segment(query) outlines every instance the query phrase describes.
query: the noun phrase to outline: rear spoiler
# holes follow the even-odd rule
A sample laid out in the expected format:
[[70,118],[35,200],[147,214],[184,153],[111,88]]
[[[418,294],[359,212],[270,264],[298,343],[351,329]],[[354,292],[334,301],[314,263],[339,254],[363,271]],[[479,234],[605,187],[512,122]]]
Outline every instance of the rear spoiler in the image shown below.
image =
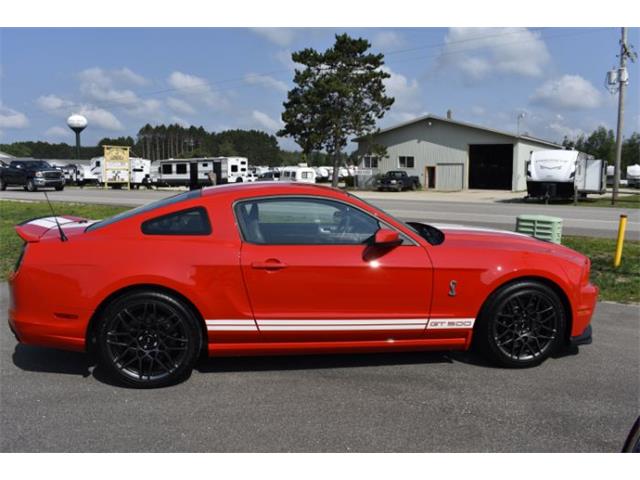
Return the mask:
[[31,243],[38,242],[42,237],[46,233],[53,228],[57,228],[56,220],[62,226],[69,224],[87,221],[87,219],[80,217],[65,215],[56,217],[50,216],[45,216],[32,218],[24,221],[16,225],[15,228],[16,233],[26,242]]

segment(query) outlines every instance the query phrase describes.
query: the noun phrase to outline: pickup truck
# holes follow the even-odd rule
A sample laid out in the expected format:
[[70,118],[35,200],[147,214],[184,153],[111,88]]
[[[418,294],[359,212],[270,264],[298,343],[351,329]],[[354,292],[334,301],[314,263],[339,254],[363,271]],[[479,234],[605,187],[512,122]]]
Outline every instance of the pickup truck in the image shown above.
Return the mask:
[[64,189],[65,182],[64,173],[59,169],[53,167],[46,162],[41,160],[13,160],[6,166],[0,167],[0,190],[4,190],[9,186],[22,186],[26,191],[34,192],[39,188],[48,187],[52,187],[59,191]]
[[386,172],[380,179],[378,183],[378,191],[389,190],[401,191],[404,190],[416,190],[419,186],[419,178],[416,176],[409,176],[406,171],[398,170]]

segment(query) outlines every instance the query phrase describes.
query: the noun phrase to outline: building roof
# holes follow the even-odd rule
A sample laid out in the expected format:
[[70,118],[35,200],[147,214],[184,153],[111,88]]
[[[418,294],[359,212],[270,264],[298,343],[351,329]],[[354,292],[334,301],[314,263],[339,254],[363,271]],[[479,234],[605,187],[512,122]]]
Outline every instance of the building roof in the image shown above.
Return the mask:
[[[412,120],[400,123],[390,127],[382,129],[373,135],[377,135],[418,123],[428,120],[434,120],[449,124],[471,128],[505,136],[510,137],[517,140],[521,140],[551,146],[557,148],[563,148],[563,146],[554,142],[526,135],[520,135],[496,129],[461,121],[451,119],[430,114],[424,116],[418,117]],[[352,141],[358,142],[364,139],[364,137],[357,137]]]

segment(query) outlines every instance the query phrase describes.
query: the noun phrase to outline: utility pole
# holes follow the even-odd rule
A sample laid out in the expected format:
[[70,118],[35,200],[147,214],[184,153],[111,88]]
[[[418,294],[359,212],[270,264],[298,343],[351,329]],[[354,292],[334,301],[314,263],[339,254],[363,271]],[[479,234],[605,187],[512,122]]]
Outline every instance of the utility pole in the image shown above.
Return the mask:
[[624,106],[625,90],[628,83],[628,73],[626,67],[627,58],[634,62],[636,54],[632,52],[627,44],[627,31],[626,27],[621,27],[620,54],[620,65],[617,74],[615,77],[619,99],[618,100],[617,132],[616,137],[616,151],[614,171],[614,180],[611,203],[613,206],[617,200],[620,180],[621,158],[623,135],[624,113]]

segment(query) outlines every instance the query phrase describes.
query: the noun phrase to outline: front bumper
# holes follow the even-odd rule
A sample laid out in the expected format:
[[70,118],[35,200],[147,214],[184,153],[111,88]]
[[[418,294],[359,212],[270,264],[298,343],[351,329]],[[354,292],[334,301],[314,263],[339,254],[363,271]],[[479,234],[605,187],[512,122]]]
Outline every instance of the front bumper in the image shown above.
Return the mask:
[[588,325],[582,334],[570,338],[570,345],[575,346],[584,345],[588,345],[592,343],[592,326]]
[[34,185],[41,187],[57,187],[65,185],[65,181],[64,178],[54,179],[45,178],[39,177],[34,177]]

